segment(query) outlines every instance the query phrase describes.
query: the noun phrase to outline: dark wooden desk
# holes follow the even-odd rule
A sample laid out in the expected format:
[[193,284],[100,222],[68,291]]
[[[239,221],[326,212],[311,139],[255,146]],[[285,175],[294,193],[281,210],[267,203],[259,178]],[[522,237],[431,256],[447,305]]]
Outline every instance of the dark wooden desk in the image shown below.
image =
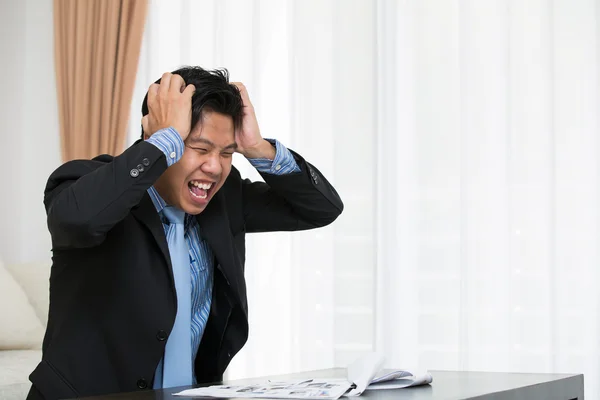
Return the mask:
[[[360,399],[390,400],[394,399],[433,400],[461,400],[466,399],[489,400],[584,400],[584,384],[583,375],[555,374],[503,373],[480,372],[431,371],[433,378],[433,384],[425,386],[393,390],[383,390],[365,391]],[[160,400],[175,399],[180,400],[191,399],[187,397],[179,397],[171,395],[189,387],[181,387],[166,390],[131,392],[115,395],[87,397],[88,400]],[[346,376],[346,369],[339,368],[306,372],[301,373],[231,381],[226,383],[248,383],[265,381],[267,379],[341,378]]]

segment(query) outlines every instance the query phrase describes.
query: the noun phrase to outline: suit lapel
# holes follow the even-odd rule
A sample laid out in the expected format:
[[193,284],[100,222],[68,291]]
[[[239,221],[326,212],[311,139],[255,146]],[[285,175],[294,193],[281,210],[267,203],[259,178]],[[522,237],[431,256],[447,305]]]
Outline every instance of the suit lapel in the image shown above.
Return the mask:
[[209,203],[204,211],[196,217],[198,221],[202,238],[206,240],[216,257],[216,267],[221,271],[230,287],[231,286],[237,297],[239,296],[238,283],[238,276],[234,259],[234,251],[231,234],[229,226],[229,218],[225,206],[225,201],[223,191],[219,191]]
[[[196,217],[198,222],[201,236],[208,243],[216,258],[216,266],[222,273],[227,282],[239,300],[238,276],[234,259],[234,251],[231,234],[229,227],[229,218],[226,210],[223,192],[219,191],[209,203],[204,211]],[[168,266],[168,272],[174,289],[174,281],[169,250],[163,226],[150,197],[146,194],[137,206],[132,209],[132,213],[137,220],[146,226],[151,233],[161,251]]]
[[154,205],[149,195],[145,194],[139,204],[132,209],[132,213],[136,219],[144,225],[152,234],[167,264],[172,287],[174,289],[174,280],[169,249],[164,229],[162,223]]

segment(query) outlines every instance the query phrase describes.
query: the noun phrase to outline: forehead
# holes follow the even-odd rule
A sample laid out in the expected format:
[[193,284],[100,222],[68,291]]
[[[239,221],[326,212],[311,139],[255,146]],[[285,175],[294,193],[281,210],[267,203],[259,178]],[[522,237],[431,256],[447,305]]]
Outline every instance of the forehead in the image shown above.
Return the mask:
[[219,146],[224,147],[231,144],[234,139],[234,130],[233,119],[229,116],[215,112],[209,111],[203,113],[202,117],[198,122],[194,128],[189,134],[188,141],[193,142],[200,138],[209,140]]

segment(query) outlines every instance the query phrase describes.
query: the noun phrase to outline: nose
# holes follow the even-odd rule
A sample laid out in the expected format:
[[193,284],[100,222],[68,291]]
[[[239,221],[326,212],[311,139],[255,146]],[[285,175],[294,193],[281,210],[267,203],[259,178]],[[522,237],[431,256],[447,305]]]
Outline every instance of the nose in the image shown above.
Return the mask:
[[203,172],[209,175],[216,177],[220,175],[222,169],[219,160],[219,154],[211,155],[205,159],[200,168]]

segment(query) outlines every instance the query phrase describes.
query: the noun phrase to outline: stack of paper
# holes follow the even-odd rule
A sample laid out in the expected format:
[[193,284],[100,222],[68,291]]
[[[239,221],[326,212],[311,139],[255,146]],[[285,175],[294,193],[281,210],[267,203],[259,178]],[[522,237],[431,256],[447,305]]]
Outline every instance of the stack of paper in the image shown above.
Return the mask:
[[260,383],[244,385],[221,385],[185,390],[174,395],[179,396],[226,398],[275,398],[292,399],[315,398],[335,400],[343,396],[360,396],[365,390],[398,389],[432,383],[433,378],[428,372],[414,373],[404,370],[396,370],[382,374],[381,369],[385,359],[381,356],[373,353],[360,358],[349,366],[346,379],[316,379],[281,381],[268,381]]

